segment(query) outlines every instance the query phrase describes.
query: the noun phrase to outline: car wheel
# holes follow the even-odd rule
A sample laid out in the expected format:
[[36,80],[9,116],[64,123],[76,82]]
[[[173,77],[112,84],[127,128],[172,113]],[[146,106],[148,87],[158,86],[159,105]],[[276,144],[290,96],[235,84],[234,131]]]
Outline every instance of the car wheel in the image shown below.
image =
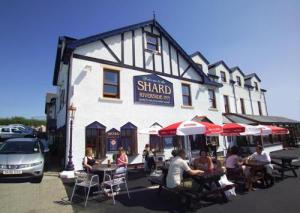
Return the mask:
[[32,178],[34,179],[30,182],[35,183],[41,183],[42,179],[43,179],[43,175],[40,176]]

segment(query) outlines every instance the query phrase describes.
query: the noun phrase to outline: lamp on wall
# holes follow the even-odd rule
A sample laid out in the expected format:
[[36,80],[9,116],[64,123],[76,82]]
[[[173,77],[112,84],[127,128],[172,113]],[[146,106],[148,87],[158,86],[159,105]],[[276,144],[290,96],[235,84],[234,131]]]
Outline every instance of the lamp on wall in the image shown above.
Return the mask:
[[88,65],[86,65],[83,69],[83,71],[90,72],[92,71],[92,66]]
[[67,171],[73,171],[74,169],[74,165],[72,161],[72,137],[73,125],[73,121],[75,118],[76,107],[74,107],[73,102],[68,108],[68,110],[70,114],[69,119],[70,117],[70,140],[69,149],[68,162],[66,168]]

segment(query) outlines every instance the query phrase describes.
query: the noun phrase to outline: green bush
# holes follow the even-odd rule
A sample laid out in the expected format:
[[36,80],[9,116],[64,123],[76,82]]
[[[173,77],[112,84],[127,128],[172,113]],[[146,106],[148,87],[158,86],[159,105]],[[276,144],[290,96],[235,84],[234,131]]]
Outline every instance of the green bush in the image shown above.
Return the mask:
[[19,116],[13,116],[15,117],[7,118],[0,118],[0,125],[18,124],[22,124],[26,126],[34,126],[34,127],[42,125],[46,125],[46,120],[34,119],[32,118],[30,119]]

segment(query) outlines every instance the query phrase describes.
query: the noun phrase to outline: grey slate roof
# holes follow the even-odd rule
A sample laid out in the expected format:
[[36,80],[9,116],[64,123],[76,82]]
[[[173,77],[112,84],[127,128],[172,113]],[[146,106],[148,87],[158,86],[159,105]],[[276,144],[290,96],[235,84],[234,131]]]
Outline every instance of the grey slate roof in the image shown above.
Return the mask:
[[250,74],[245,76],[245,79],[247,79],[255,77],[259,80],[260,83],[261,81],[259,77],[258,77],[256,73],[252,73]]
[[234,123],[254,124],[260,123],[261,124],[300,124],[300,121],[295,120],[279,116],[267,116],[251,115],[237,114],[232,113],[228,114],[224,114],[223,116],[227,117],[226,118]]
[[227,115],[223,115],[223,122],[225,121],[229,123],[235,123],[250,124],[248,125],[253,124],[257,123],[255,122],[254,122],[239,116],[236,114],[231,114]]

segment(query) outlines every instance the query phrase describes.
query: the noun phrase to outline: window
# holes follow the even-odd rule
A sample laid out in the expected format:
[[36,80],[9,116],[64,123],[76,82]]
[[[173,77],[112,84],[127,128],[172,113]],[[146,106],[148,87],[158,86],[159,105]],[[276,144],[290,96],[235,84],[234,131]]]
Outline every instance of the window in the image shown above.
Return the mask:
[[8,128],[3,128],[2,127],[1,132],[10,132],[10,129]]
[[216,108],[216,102],[215,91],[211,89],[208,90],[209,96],[209,107],[212,108]]
[[106,157],[106,152],[105,133],[105,127],[101,124],[97,122],[94,122],[86,127],[86,148],[92,148],[93,153],[96,158],[102,159]]
[[245,112],[244,99],[242,98],[240,98],[241,108],[241,113],[243,114],[247,114]]
[[192,105],[191,100],[190,85],[186,84],[182,84],[182,91],[183,105],[186,106],[190,106]]
[[147,50],[153,51],[154,52],[158,52],[159,50],[158,36],[148,33],[146,35],[146,46]]
[[127,123],[121,127],[121,145],[128,155],[134,155],[138,154],[137,145],[137,127],[131,123],[129,122]]
[[155,150],[155,152],[163,152],[163,144],[164,146],[163,142],[162,137],[161,137],[157,135],[150,135],[150,148],[151,150]]
[[197,66],[202,70],[203,70],[203,68],[202,64],[196,63]]
[[103,97],[116,98],[120,98],[120,94],[119,87],[120,86],[119,73],[118,71],[110,70],[104,70],[103,90]]
[[256,91],[258,91],[258,83],[256,82],[254,82],[254,86]]
[[222,96],[224,97],[224,103],[225,113],[230,113],[229,99],[227,95]]
[[221,81],[223,82],[227,82],[226,79],[226,73],[222,71],[220,72],[221,76]]
[[258,101],[258,107],[259,115],[262,115],[261,103],[262,102]]
[[237,80],[238,86],[242,86],[241,81],[241,80],[240,76],[237,76]]

